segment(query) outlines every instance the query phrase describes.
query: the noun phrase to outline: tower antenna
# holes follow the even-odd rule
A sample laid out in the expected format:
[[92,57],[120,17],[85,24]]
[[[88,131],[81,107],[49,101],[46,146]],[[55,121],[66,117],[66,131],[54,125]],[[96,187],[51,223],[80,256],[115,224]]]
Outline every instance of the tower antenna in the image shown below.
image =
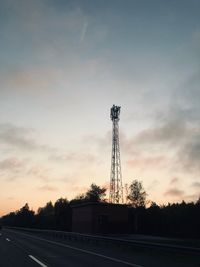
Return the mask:
[[110,117],[113,123],[112,126],[112,143],[111,164],[110,185],[110,189],[109,202],[114,203],[123,203],[123,194],[122,177],[121,166],[120,155],[119,134],[119,125],[118,125],[121,107],[113,105],[111,109]]

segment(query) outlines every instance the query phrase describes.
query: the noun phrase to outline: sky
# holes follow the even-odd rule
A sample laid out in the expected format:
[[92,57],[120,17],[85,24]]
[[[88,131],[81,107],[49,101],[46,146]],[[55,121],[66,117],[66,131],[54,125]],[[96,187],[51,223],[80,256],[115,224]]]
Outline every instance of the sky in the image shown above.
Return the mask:
[[0,0],[0,158],[0,215],[19,209],[27,202],[35,210],[50,200],[55,201],[62,196],[70,199],[87,190],[92,183],[108,187],[110,178],[111,157],[112,125],[110,118],[110,109],[113,104],[121,106],[120,123],[120,143],[123,184],[129,184],[135,179],[141,181],[148,194],[148,199],[159,204],[164,204],[169,202],[196,201],[200,195],[200,15],[200,0],[103,0],[99,1],[87,0]]

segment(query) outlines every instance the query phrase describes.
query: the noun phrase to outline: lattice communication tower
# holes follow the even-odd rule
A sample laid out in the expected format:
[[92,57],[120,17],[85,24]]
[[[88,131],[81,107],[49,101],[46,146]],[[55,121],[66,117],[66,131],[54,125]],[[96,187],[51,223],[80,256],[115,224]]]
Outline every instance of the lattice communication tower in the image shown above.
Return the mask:
[[119,125],[118,125],[121,107],[113,105],[111,109],[110,117],[113,123],[112,134],[112,144],[111,165],[110,185],[110,189],[109,202],[114,203],[123,203],[123,192],[122,177],[121,166],[120,155],[119,134]]

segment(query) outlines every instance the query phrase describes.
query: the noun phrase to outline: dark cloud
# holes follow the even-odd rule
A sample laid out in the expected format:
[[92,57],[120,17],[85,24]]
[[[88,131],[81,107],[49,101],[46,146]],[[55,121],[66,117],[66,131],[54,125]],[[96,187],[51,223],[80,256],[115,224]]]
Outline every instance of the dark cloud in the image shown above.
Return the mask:
[[[150,152],[152,156],[152,151],[157,145],[168,146],[177,146],[187,135],[190,130],[184,121],[174,118],[169,118],[168,120],[166,119],[163,121],[156,122],[154,126],[143,130],[137,133],[135,136],[129,137],[120,129],[120,143],[123,154],[133,155],[138,156],[139,153],[143,153],[145,146],[145,152],[151,151]],[[96,135],[89,135],[84,137],[83,140],[84,143],[93,143],[97,145],[100,150],[110,147],[111,148],[112,133],[109,130],[104,137],[100,137]],[[160,160],[164,155],[157,156]],[[151,160],[154,161],[154,158]]]
[[144,130],[137,134],[135,138],[134,137],[134,142],[142,144],[149,143],[173,144],[179,142],[184,137],[188,130],[184,121],[178,120],[172,120],[174,119],[162,122],[161,121],[161,125]]
[[[144,167],[148,166],[149,168],[162,167],[167,166],[175,171],[187,172],[191,171],[196,175],[200,170],[200,126],[189,122],[183,118],[179,118],[179,112],[171,112],[159,118],[154,125],[146,129],[140,131],[134,136],[129,137],[122,131],[120,131],[120,141],[121,151],[129,167]],[[86,136],[83,140],[84,143],[96,144],[97,148],[101,150],[111,148],[111,140],[112,136],[111,132],[107,132],[105,136],[101,138],[95,135]],[[173,178],[172,183],[178,182],[178,178]]]
[[[177,90],[175,99],[173,101],[179,115],[180,116],[187,120],[194,122],[198,122],[200,118],[200,104],[199,106],[200,92],[199,88],[200,82],[200,66],[188,77],[187,77],[181,85],[179,89]],[[200,51],[199,49],[199,53],[200,55]]]
[[55,150],[46,145],[42,145],[38,143],[31,137],[34,133],[33,129],[15,126],[15,125],[8,123],[6,124],[0,124],[0,145],[8,147],[15,148],[25,151],[36,151],[51,152]]
[[179,197],[183,197],[184,195],[184,191],[176,188],[170,188],[172,189],[168,189],[164,194],[166,196]]
[[188,136],[187,140],[180,148],[178,152],[178,160],[179,162],[182,166],[185,171],[200,172],[200,132],[198,132],[190,136]]
[[[122,144],[122,148],[129,156],[133,154],[135,159],[146,158],[146,154],[150,156],[154,153],[158,156],[158,151],[161,156],[171,155],[171,160],[170,164],[175,171],[180,171],[185,173],[189,172],[198,177],[200,173],[200,105],[199,106],[200,92],[199,88],[200,82],[200,64],[199,58],[200,54],[199,37],[199,30],[198,33],[198,38],[190,42],[191,53],[189,57],[186,57],[187,62],[183,62],[181,57],[180,62],[176,62],[178,76],[179,82],[173,84],[174,88],[171,95],[168,108],[156,113],[157,114],[155,123],[153,126],[138,132],[135,136],[128,138],[124,136],[121,143]],[[190,63],[190,69],[188,69],[188,63]]]
[[[173,150],[178,148],[184,141],[187,136],[190,135],[192,130],[188,126],[183,120],[179,120],[174,118],[166,118],[161,121],[157,121],[155,125],[139,132],[134,136],[127,138],[127,136],[122,133],[121,138],[121,146],[123,152],[129,155],[134,155],[138,158],[138,155],[146,153],[148,157],[152,156],[153,152],[156,152],[156,157],[164,157],[166,156],[163,151],[169,151],[169,149],[173,148]],[[159,155],[157,154],[159,150]]]
[[29,136],[32,132],[32,130],[27,128],[19,127],[16,126],[12,124],[0,124],[0,140],[1,144],[12,146],[25,150],[33,150],[38,148],[38,146],[34,140],[29,137]]
[[[178,172],[184,175],[190,173],[194,176],[199,176],[200,172],[200,125],[189,121],[180,115],[178,111],[172,109],[172,111],[156,119],[153,126],[140,131],[133,136],[127,137],[129,136],[122,131],[120,131],[120,140],[121,152],[128,166],[128,167],[151,168],[167,168],[174,171],[175,176]],[[101,138],[95,135],[88,136],[84,138],[84,142],[90,142],[95,144],[100,149],[111,149],[111,141],[112,135],[109,131],[105,136]],[[170,183],[174,184],[178,182],[178,178],[174,176]]]
[[[156,126],[148,129],[143,130],[138,133],[134,137],[128,138],[124,135],[121,142],[122,146],[122,151],[127,154],[129,158],[127,162],[131,166],[142,164],[147,166],[154,165],[162,163],[169,163],[174,170],[188,172],[192,172],[196,174],[200,173],[200,126],[196,124],[190,123],[181,119],[171,119],[169,116],[169,120],[165,120]],[[134,159],[130,159],[131,156]]]

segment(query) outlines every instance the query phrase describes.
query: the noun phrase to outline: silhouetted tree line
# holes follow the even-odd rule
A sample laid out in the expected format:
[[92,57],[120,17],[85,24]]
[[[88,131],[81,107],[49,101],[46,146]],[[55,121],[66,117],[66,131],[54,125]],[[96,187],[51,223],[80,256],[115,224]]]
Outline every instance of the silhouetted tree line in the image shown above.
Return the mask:
[[[144,234],[164,236],[182,238],[200,238],[200,199],[196,202],[186,203],[185,202],[165,205],[159,206],[154,203],[148,208],[143,207],[133,208],[130,211],[131,232],[140,234]],[[137,222],[135,224],[135,218],[137,218]]]
[[70,231],[71,227],[71,208],[67,199],[61,198],[56,201],[54,205],[53,206],[52,202],[48,202],[44,207],[39,208],[37,213],[30,209],[27,203],[19,210],[15,212],[12,212],[7,215],[3,216],[1,219],[3,225],[19,227],[35,228],[46,229],[53,229]]
[[[185,203],[184,201],[181,203],[171,204],[159,206],[153,202],[151,203],[150,207],[146,207],[147,202],[146,198],[147,194],[144,189],[141,182],[134,180],[129,187],[129,188],[126,198],[129,211],[129,217],[130,233],[134,233],[155,235],[175,237],[192,237],[190,238],[200,237],[200,198],[197,202]],[[36,213],[29,208],[28,204],[26,204],[18,211],[9,213],[1,218],[1,221],[3,225],[11,226],[61,230],[71,231],[72,206],[76,204],[91,202],[105,202],[106,189],[93,184],[92,184],[89,190],[84,194],[79,195],[70,201],[65,198],[58,199],[55,203],[49,202],[43,207],[40,207]]]
[[130,232],[134,233],[156,235],[174,237],[192,237],[190,238],[200,237],[200,198],[195,202],[187,203],[183,201],[181,203],[177,203],[159,206],[155,202],[151,202],[150,207],[146,208],[148,202],[146,198],[147,198],[147,194],[143,187],[142,182],[137,180],[134,180],[129,187],[127,195],[128,204],[131,207],[129,211]]
[[71,231],[72,206],[72,205],[81,203],[90,202],[100,202],[104,200],[106,193],[106,189],[95,184],[91,184],[89,190],[84,194],[79,195],[70,201],[65,198],[61,198],[56,201],[54,205],[51,201],[47,203],[44,207],[40,207],[36,214],[32,209],[31,211],[27,203],[19,210],[10,213],[6,215],[1,218],[1,222],[3,225],[21,227],[47,229],[53,229],[60,230]]

